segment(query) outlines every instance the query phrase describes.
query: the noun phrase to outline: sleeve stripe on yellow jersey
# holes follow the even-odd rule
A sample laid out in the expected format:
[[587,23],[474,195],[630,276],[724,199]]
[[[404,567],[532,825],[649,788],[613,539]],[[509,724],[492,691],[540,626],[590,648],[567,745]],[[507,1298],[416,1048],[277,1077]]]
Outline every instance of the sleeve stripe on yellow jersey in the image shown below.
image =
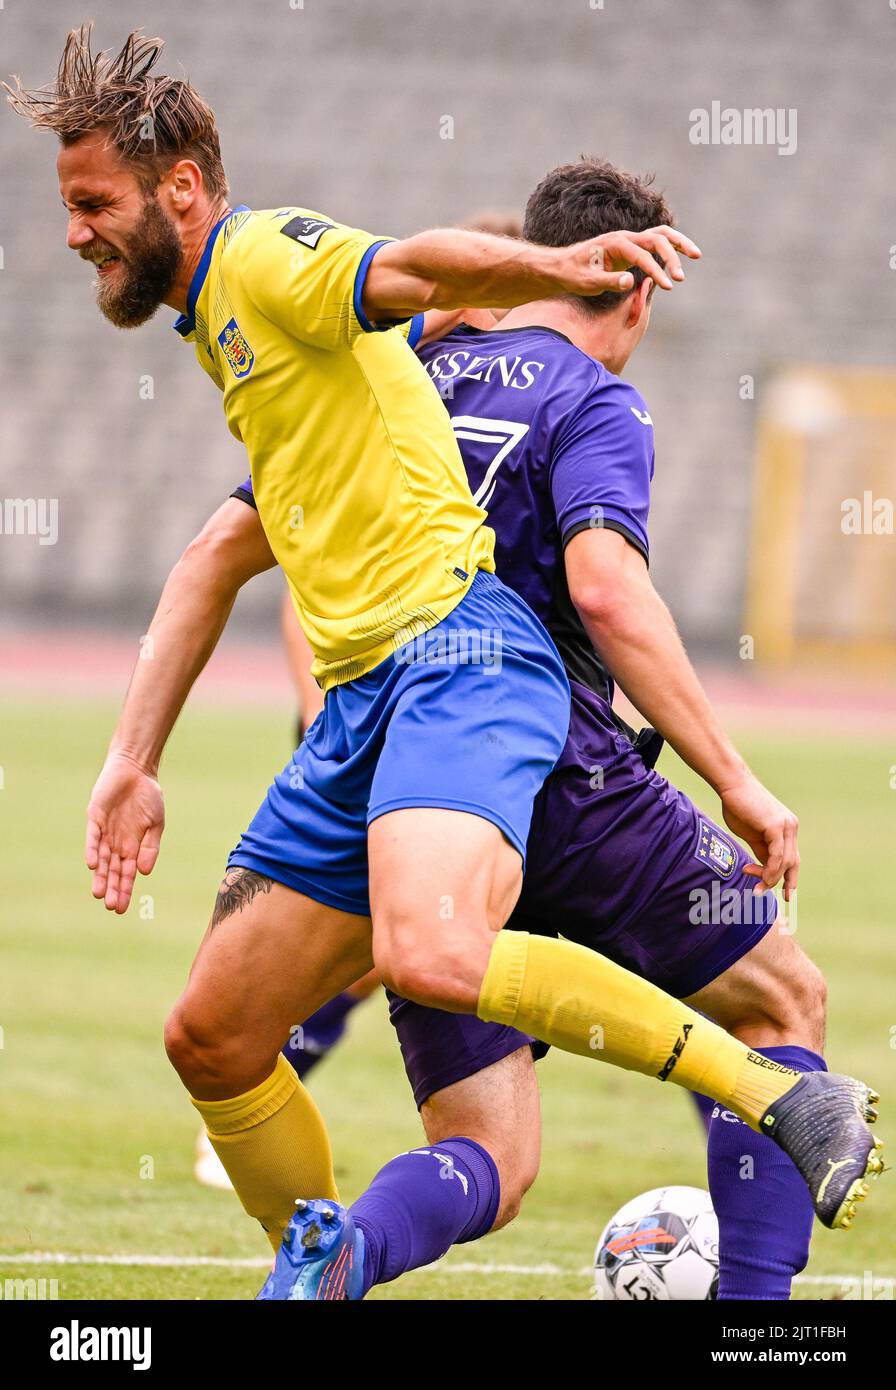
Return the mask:
[[382,239],[369,246],[359,263],[354,282],[353,297],[353,308],[359,323],[365,332],[382,332],[407,322],[409,316],[387,320],[375,323],[370,321],[363,309],[362,299],[364,286],[371,261],[381,248],[389,243],[389,239]]

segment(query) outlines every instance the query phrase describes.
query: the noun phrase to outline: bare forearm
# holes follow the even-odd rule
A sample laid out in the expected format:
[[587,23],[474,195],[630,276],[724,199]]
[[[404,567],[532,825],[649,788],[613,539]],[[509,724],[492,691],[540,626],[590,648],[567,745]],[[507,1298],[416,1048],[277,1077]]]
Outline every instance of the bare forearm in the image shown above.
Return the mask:
[[165,745],[190,691],[217,644],[235,601],[237,586],[223,584],[213,572],[209,559],[188,550],[168,578],[136,664],[110,750],[124,754],[155,775]]
[[691,664],[668,609],[654,589],[647,583],[622,606],[613,605],[593,616],[583,615],[589,636],[628,699],[651,724],[659,730],[684,761],[719,793],[741,779],[747,767],[723,728]]
[[699,250],[683,235],[667,227],[635,233],[613,232],[566,247],[547,247],[525,241],[465,230],[447,229],[428,231],[407,239],[384,244],[369,263],[361,299],[365,315],[374,323],[423,311],[465,308],[509,308],[534,300],[568,294],[592,296],[608,292],[627,292],[634,284],[630,268],[637,266],[664,289],[672,289],[673,280],[684,278],[676,247],[689,257],[699,257]]
[[401,242],[400,270],[405,280],[401,287],[410,299],[403,307],[409,311],[425,309],[456,309],[464,307],[510,307],[557,292],[557,252],[553,249],[484,233],[434,229]]

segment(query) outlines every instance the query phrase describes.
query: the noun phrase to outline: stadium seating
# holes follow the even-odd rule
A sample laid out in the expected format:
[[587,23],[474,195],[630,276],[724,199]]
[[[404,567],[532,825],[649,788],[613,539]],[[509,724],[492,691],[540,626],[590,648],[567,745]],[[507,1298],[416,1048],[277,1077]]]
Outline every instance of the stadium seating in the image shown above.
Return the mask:
[[[482,205],[518,206],[545,169],[588,150],[658,177],[679,217],[706,252],[683,291],[656,305],[650,341],[631,368],[656,423],[658,450],[653,538],[656,577],[691,643],[731,657],[743,598],[750,531],[752,458],[757,409],[771,372],[788,359],[893,364],[890,180],[866,113],[889,109],[893,71],[882,36],[896,21],[883,5],[842,9],[802,0],[713,6],[711,20],[701,0],[642,0],[643,41],[633,44],[630,6],[519,5],[509,0],[395,0],[372,6],[346,0],[221,8],[158,0],[152,25],[169,41],[169,71],[181,63],[217,111],[234,195],[259,207],[296,202],[383,232],[404,234],[435,221],[458,221]],[[139,333],[115,334],[91,304],[90,274],[64,247],[65,219],[55,184],[52,141],[4,115],[2,130],[5,201],[0,215],[3,409],[0,496],[59,497],[61,535],[55,548],[7,535],[0,545],[0,585],[5,613],[66,619],[89,609],[93,619],[139,626],[172,561],[204,517],[244,475],[243,453],[225,432],[216,393],[169,329],[170,313]],[[798,149],[697,146],[689,142],[689,112],[717,100],[728,106],[797,108]],[[50,77],[65,33],[59,10],[32,7],[5,15],[3,65],[34,85]],[[93,0],[99,40],[116,46],[125,33],[125,13],[113,0]],[[265,581],[239,605],[242,622],[275,621],[273,586]],[[805,35],[804,45],[776,45],[771,17]],[[740,377],[755,377],[755,401],[739,398]],[[444,116],[454,119],[453,140],[439,137]]]

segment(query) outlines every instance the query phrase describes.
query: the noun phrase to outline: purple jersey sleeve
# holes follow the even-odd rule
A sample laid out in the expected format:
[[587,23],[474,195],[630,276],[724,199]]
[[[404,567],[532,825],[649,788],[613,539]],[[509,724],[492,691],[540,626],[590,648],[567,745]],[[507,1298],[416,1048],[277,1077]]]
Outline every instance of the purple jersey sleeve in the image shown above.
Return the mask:
[[654,469],[654,441],[651,417],[640,394],[627,383],[612,379],[601,390],[590,393],[572,415],[555,442],[551,460],[551,492],[563,545],[581,530],[603,527],[619,532],[648,559],[649,549],[647,528],[652,477]]
[[229,495],[232,497],[238,499],[257,509],[254,497],[254,492],[251,477],[249,477]]

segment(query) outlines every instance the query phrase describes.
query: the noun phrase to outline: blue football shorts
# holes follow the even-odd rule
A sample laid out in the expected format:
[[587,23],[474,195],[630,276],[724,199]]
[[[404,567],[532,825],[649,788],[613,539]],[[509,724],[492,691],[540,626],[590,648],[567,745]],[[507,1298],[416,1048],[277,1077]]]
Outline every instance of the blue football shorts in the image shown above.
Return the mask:
[[322,711],[283,771],[276,777],[254,819],[229,857],[228,865],[249,867],[328,906],[369,916],[367,827],[377,817],[401,808],[436,807],[475,814],[495,824],[524,860],[535,796],[563,749],[570,721],[570,689],[559,654],[544,628],[522,599],[491,573],[479,571],[463,599],[445,619],[358,679],[330,689]]

